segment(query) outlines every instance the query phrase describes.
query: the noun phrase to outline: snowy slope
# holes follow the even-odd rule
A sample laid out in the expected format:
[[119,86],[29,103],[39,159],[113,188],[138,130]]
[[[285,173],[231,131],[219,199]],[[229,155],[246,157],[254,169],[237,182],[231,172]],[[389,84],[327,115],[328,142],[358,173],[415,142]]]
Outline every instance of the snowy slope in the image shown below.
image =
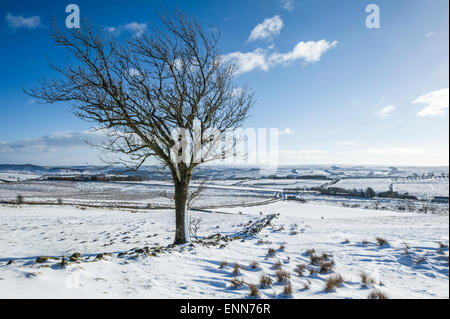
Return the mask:
[[[225,243],[225,247],[199,245],[179,247],[150,256],[140,254],[134,259],[116,254],[138,247],[170,244],[173,238],[174,216],[171,210],[137,212],[90,209],[83,210],[72,207],[0,207],[0,298],[249,298],[246,286],[236,289],[231,288],[232,266],[219,269],[220,262],[238,263],[245,267],[238,276],[248,283],[257,283],[262,273],[272,276],[274,283],[271,288],[260,289],[262,298],[283,298],[283,284],[276,283],[274,263],[279,260],[282,268],[290,274],[295,298],[366,298],[372,288],[380,289],[392,298],[448,298],[448,248],[438,249],[440,241],[448,245],[449,223],[447,216],[385,212],[289,202],[277,202],[263,206],[220,209],[228,214],[193,212],[191,216],[202,219],[199,235],[206,236],[218,233],[234,236],[244,229],[244,224],[255,221],[271,213],[280,213],[279,217],[254,237]],[[302,278],[295,274],[294,267],[301,262],[313,269],[305,252],[313,248],[319,253],[324,252],[332,255],[335,265],[334,273],[341,273],[347,282],[332,292],[324,292],[324,281],[333,273],[309,275],[307,270]],[[35,264],[36,257],[44,255],[57,257],[70,255],[79,251],[85,260],[80,263],[72,263],[64,269],[57,266],[58,260],[50,260],[42,264]],[[368,287],[361,286],[359,274],[362,270],[373,276],[377,283]],[[390,244],[379,248],[374,237],[384,237]],[[109,252],[113,255],[97,262],[95,254]],[[270,246],[277,250],[274,257],[265,257]],[[253,261],[259,262],[259,267],[253,270],[248,266]],[[405,241],[409,247],[409,256],[403,250]],[[11,259],[15,259],[15,264],[5,265]],[[420,257],[424,258],[423,262],[416,264]],[[284,250],[277,249],[283,244]]]

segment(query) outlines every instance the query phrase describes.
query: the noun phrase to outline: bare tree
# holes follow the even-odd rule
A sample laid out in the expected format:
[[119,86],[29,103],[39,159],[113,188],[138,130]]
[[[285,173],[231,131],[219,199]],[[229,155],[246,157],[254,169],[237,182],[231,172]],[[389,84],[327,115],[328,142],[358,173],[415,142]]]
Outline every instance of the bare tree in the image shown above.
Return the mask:
[[80,29],[61,30],[55,23],[50,34],[58,46],[63,46],[74,60],[61,67],[51,64],[52,69],[60,73],[60,78],[51,80],[42,79],[39,86],[24,91],[41,103],[70,102],[75,115],[93,123],[96,128],[105,132],[109,140],[99,145],[100,149],[120,155],[116,161],[136,170],[149,158],[155,158],[164,167],[169,169],[173,180],[176,218],[175,245],[189,242],[187,202],[189,186],[194,169],[200,164],[221,158],[231,152],[224,152],[223,136],[227,131],[240,127],[253,103],[253,91],[235,85],[234,78],[237,66],[226,61],[218,50],[219,32],[213,30],[206,32],[196,20],[177,11],[174,15],[160,15],[162,28],[152,27],[148,34],[121,41],[103,29],[95,27],[86,21]]

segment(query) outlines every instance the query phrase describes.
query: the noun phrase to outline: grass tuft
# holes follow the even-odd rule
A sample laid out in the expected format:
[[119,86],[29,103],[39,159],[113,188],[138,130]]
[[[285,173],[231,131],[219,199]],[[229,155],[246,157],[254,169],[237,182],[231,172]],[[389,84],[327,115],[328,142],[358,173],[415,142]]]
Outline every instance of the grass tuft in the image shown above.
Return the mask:
[[283,270],[279,270],[275,273],[277,278],[278,282],[283,283],[288,281],[289,278],[290,280],[290,274],[287,272]]
[[230,280],[230,282],[233,288],[236,289],[242,287],[245,283],[243,279],[235,278],[234,278]]
[[325,283],[325,291],[329,292],[333,291],[337,288],[341,286],[345,281],[343,277],[339,274],[335,274],[327,278],[326,282]]
[[367,287],[368,286],[375,284],[376,284],[376,282],[374,278],[365,272],[363,270],[360,274],[361,282],[362,285]]
[[327,262],[322,261],[319,265],[320,267],[319,272],[323,274],[326,273],[330,273],[334,268],[334,263],[331,261]]
[[385,246],[389,244],[389,242],[385,239],[381,237],[376,237],[376,239],[378,246]]
[[233,273],[231,273],[235,276],[241,275],[240,274],[240,269],[242,269],[242,268],[238,263],[234,263],[233,268]]
[[269,248],[267,253],[267,257],[272,257],[276,255],[276,250],[272,248]]
[[292,284],[290,282],[286,282],[288,283],[283,287],[283,295],[286,297],[291,297],[293,292]]
[[298,264],[295,269],[295,271],[298,275],[299,277],[303,277],[303,271],[307,269],[306,265],[304,264]]
[[248,287],[250,292],[249,293],[250,296],[253,297],[258,297],[259,295],[259,291],[256,285],[252,284],[249,284]]
[[258,268],[259,267],[259,263],[255,261],[252,261],[250,264],[250,269],[254,270]]
[[271,287],[273,282],[271,277],[266,275],[261,275],[259,282],[261,290],[266,288]]
[[373,289],[369,294],[367,298],[370,299],[389,299],[389,298],[386,293],[383,292],[377,289]]
[[282,264],[281,261],[278,260],[278,261],[273,264],[273,269],[277,270],[281,269]]

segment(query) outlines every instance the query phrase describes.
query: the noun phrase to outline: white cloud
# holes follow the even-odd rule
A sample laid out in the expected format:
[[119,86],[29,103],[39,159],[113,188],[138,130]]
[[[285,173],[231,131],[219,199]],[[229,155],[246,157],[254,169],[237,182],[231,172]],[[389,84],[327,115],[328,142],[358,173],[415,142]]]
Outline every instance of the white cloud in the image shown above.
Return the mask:
[[418,97],[413,103],[420,104],[425,104],[426,106],[420,111],[416,115],[419,117],[434,116],[443,115],[445,114],[445,110],[449,109],[449,88],[445,88],[440,90],[434,91]]
[[377,114],[382,117],[386,117],[389,116],[395,111],[396,107],[393,105],[390,105],[386,106],[377,111]]
[[239,68],[237,73],[243,73],[251,71],[255,69],[260,69],[266,71],[279,64],[286,65],[293,61],[301,59],[308,63],[320,61],[323,54],[332,48],[336,47],[338,43],[337,41],[330,42],[326,40],[317,41],[299,42],[292,51],[285,53],[270,53],[266,50],[259,48],[251,52],[244,53],[240,52],[235,52],[225,55],[224,57],[226,61],[231,61],[237,64]]
[[282,8],[288,11],[293,11],[295,7],[295,5],[294,0],[281,0],[281,2]]
[[283,26],[283,22],[281,18],[277,15],[272,18],[267,18],[261,23],[254,27],[250,35],[248,41],[252,41],[260,39],[266,39],[279,34]]
[[9,13],[6,15],[6,19],[9,28],[14,29],[20,28],[35,29],[39,27],[42,27],[40,17],[38,16],[33,16],[26,18],[22,16],[15,16]]
[[287,128],[278,132],[278,135],[292,135],[296,133],[289,128]]
[[269,69],[266,59],[266,54],[265,50],[259,48],[251,52],[244,53],[240,52],[235,52],[228,54],[224,57],[226,61],[231,61],[237,64],[239,68],[237,73],[243,73],[251,71],[254,69],[261,69],[265,71]]
[[307,62],[316,62],[320,60],[322,55],[330,49],[335,47],[338,43],[337,41],[329,42],[325,40],[316,41],[300,42],[296,45],[292,51],[284,54],[276,53],[272,54],[269,58],[269,62],[272,64],[285,63],[293,61],[299,59],[303,59]]
[[133,22],[124,26],[125,30],[126,30],[130,31],[134,33],[136,37],[138,37],[142,35],[146,32],[147,26],[147,24],[145,23],[141,23]]
[[111,33],[117,34],[117,35],[122,33],[123,31],[127,31],[132,32],[134,36],[139,37],[143,35],[146,32],[147,28],[147,24],[145,23],[132,22],[127,24],[126,24],[115,27],[107,27],[106,30]]

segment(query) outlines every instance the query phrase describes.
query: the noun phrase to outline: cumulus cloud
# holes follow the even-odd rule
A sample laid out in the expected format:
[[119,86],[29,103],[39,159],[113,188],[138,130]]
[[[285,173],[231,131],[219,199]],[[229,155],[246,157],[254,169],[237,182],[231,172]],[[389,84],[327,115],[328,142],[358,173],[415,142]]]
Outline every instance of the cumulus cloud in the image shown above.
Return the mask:
[[266,71],[270,68],[267,63],[266,52],[264,49],[259,48],[251,52],[244,53],[240,52],[236,52],[230,53],[224,56],[225,61],[231,61],[237,64],[239,69],[238,68],[238,73],[243,73],[251,71],[254,69],[260,69]]
[[395,111],[396,107],[393,105],[390,105],[386,106],[377,111],[377,114],[382,117],[386,117],[389,116]]
[[329,42],[325,40],[316,41],[300,42],[296,45],[292,51],[284,54],[276,53],[272,54],[269,58],[269,63],[273,64],[286,63],[299,59],[303,59],[307,62],[316,62],[320,60],[322,55],[329,50],[337,45],[338,41]]
[[261,23],[254,27],[250,35],[248,40],[250,41],[254,41],[260,39],[266,39],[279,34],[283,26],[283,22],[281,18],[277,15],[271,18],[267,18]]
[[132,22],[127,24],[126,24],[115,27],[107,27],[106,30],[111,33],[117,34],[118,35],[122,33],[123,31],[127,31],[133,33],[134,36],[139,37],[143,35],[146,32],[147,28],[147,23],[144,23]]
[[7,23],[9,28],[13,29],[24,28],[31,29],[35,29],[42,26],[41,24],[41,20],[39,16],[33,16],[26,18],[22,16],[15,16],[10,13],[7,13],[6,18]]
[[142,35],[146,32],[147,26],[147,24],[145,23],[141,23],[133,22],[124,26],[125,30],[131,31],[132,32],[138,37]]
[[295,7],[295,5],[294,0],[281,0],[281,2],[282,8],[288,11],[293,11]]
[[418,117],[437,116],[445,114],[445,110],[449,109],[449,88],[445,88],[443,89],[434,91],[418,97],[413,103],[419,104],[423,104],[426,106],[416,114]]
[[271,53],[264,49],[259,48],[251,52],[244,53],[240,52],[236,52],[230,53],[224,56],[226,61],[231,61],[237,64],[239,68],[237,73],[243,73],[258,69],[266,71],[275,66],[281,64],[286,65],[296,60],[303,60],[307,63],[319,62],[323,54],[329,50],[337,46],[338,42],[336,41],[330,42],[326,40],[317,41],[299,42],[292,51],[285,53],[281,53],[275,52]]

